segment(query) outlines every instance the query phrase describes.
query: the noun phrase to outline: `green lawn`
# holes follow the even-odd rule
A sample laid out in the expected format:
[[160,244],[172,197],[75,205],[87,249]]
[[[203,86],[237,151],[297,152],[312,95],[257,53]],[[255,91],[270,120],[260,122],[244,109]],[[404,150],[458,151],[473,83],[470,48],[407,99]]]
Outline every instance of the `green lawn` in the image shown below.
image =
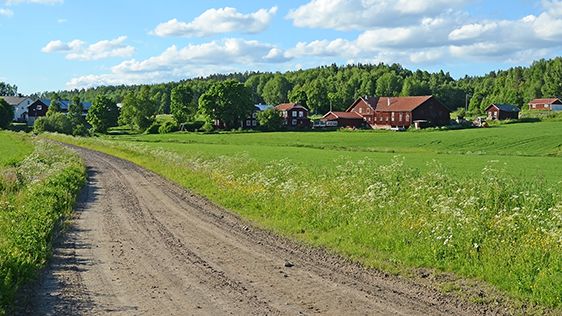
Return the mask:
[[[393,132],[311,132],[215,134],[126,135],[95,138],[76,138],[52,135],[57,139],[100,150],[132,161],[158,173],[267,228],[310,244],[326,247],[370,266],[397,273],[407,274],[417,267],[431,268],[487,282],[516,300],[559,308],[562,303],[562,152],[562,122],[546,122],[502,125],[494,128],[449,131]],[[476,297],[479,302],[488,298]]]
[[4,132],[0,131],[0,168],[10,165],[13,165],[22,160],[28,155],[32,152],[33,148],[28,136],[14,133],[10,132]]

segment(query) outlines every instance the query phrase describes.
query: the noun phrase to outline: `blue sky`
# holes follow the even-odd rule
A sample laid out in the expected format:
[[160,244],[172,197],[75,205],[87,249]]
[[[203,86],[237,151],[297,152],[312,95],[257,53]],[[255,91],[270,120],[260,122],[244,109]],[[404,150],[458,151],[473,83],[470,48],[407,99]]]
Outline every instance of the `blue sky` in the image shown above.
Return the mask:
[[284,71],[330,64],[397,62],[410,69],[445,70],[456,76],[484,74],[492,70],[527,64],[538,58],[547,58],[562,55],[562,0],[394,0],[287,0],[233,1],[211,0],[207,1],[69,0],[0,0],[0,27],[3,37],[0,62],[0,80],[18,85],[21,93],[90,87],[109,84],[131,84],[166,82],[208,74],[250,70],[263,71]]

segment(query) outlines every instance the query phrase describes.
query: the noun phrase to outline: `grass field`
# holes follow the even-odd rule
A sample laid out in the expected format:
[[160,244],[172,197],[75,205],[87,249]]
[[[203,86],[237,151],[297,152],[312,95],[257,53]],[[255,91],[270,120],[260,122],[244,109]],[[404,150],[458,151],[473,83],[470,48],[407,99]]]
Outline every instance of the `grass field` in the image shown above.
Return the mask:
[[77,156],[57,145],[43,141],[32,141],[29,136],[5,132],[0,132],[0,139],[0,314],[9,313],[13,298],[19,286],[31,280],[40,268],[44,266],[51,252],[52,237],[60,228],[61,222],[72,210],[75,198],[85,179],[85,169]]
[[0,131],[0,169],[7,166],[16,164],[22,160],[33,151],[33,147],[27,136],[28,135],[24,135],[8,132],[4,132]]
[[449,131],[393,132],[335,132],[133,135],[94,139],[80,139],[58,136],[53,137],[103,151],[131,160],[191,189],[267,228],[312,244],[327,247],[376,268],[407,275],[411,269],[421,267],[453,272],[461,276],[486,281],[513,298],[546,306],[560,307],[562,303],[562,141],[562,124],[557,122],[503,125],[495,128]]

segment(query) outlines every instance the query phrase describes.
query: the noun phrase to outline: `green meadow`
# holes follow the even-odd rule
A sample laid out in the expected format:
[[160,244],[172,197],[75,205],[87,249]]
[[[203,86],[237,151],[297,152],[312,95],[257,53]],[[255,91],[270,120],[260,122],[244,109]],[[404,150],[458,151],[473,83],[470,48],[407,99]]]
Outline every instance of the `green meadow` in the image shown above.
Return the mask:
[[0,315],[10,312],[15,294],[20,286],[33,279],[38,271],[45,265],[50,255],[53,236],[60,230],[63,220],[71,214],[76,197],[85,180],[85,169],[79,158],[68,150],[43,140],[32,140],[29,135],[6,132],[0,132]]
[[[530,305],[560,308],[562,300],[562,143],[562,124],[553,122],[500,125],[494,128],[445,131],[417,131],[399,133],[375,131],[343,132],[231,133],[217,134],[180,133],[163,135],[126,135],[95,138],[77,138],[55,135],[49,137],[99,150],[130,160],[170,179],[253,221],[258,225],[306,243],[327,248],[365,264],[388,272],[409,275],[421,267],[438,272],[451,272],[463,279],[481,280],[527,309]],[[444,290],[456,291],[466,286],[461,281],[441,284]],[[469,298],[479,302],[490,302],[498,299],[491,295],[478,295]]]

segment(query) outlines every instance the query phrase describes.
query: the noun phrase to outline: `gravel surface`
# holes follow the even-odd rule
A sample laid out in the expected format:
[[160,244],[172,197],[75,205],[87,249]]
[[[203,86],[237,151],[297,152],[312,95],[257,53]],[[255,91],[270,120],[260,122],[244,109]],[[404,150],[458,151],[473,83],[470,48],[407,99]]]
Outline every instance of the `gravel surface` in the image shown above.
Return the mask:
[[59,315],[95,315],[99,314],[148,315],[264,315],[319,314],[342,315],[466,315],[486,313],[481,306],[464,303],[412,281],[365,268],[326,251],[301,245],[257,228],[250,223],[164,179],[129,162],[91,150],[74,148],[85,159],[88,169],[88,183],[81,195],[75,215],[67,231],[58,242],[52,260],[37,282],[26,289],[18,300],[16,314]]

